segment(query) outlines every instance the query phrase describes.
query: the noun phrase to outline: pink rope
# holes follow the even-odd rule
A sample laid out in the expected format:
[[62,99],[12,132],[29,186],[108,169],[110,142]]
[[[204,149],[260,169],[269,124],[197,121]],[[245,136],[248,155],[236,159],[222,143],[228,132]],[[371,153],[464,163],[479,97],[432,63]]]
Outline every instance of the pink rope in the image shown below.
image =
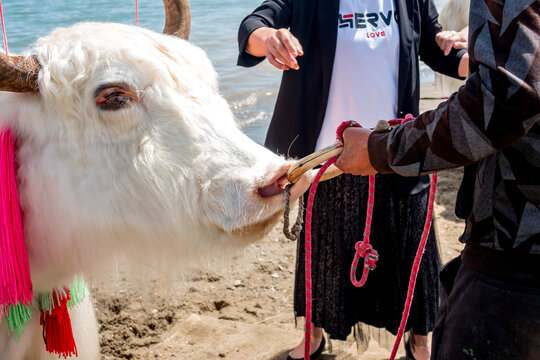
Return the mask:
[[135,0],[135,6],[136,10],[135,8],[136,18],[136,24],[138,27],[139,23],[138,8],[138,0]]
[[407,295],[398,332],[391,355],[390,360],[394,360],[402,338],[403,336],[410,311],[414,294],[418,272],[432,224],[434,202],[437,180],[437,173],[433,173],[431,179],[430,193],[429,197],[427,214],[421,239],[414,261],[409,282]]
[[312,312],[312,287],[311,264],[311,254],[312,250],[311,243],[311,225],[313,204],[317,188],[321,177],[329,166],[335,162],[338,156],[334,156],[323,165],[317,174],[310,188],[306,210],[306,220],[305,243],[305,281],[306,303],[306,315],[305,334],[304,359],[310,360],[310,346],[311,334]]
[[4,22],[4,18],[2,9],[2,5],[1,0],[0,1],[0,17],[2,28],[3,38],[6,55],[8,55],[8,46],[7,39]]
[[[312,212],[315,195],[320,179],[329,166],[337,160],[338,155],[327,161],[318,172],[310,188],[306,210],[305,253],[305,271],[306,313],[304,359],[309,360],[310,356],[312,313],[313,298],[312,291],[312,271],[311,264],[312,242],[311,228]],[[356,253],[351,266],[350,278],[354,286],[360,287],[365,284],[370,270],[375,270],[378,255],[369,242],[373,214],[375,187],[375,176],[369,176],[369,183],[367,211],[363,239],[355,244]],[[418,273],[421,261],[432,224],[434,199],[436,190],[437,174],[432,174],[427,215],[420,243],[413,263],[406,300],[398,332],[391,355],[390,360],[394,360],[405,330],[411,307]],[[343,142],[342,133],[348,127],[361,127],[354,120],[341,123],[337,130],[337,140]],[[364,257],[364,263],[362,275],[360,281],[356,281],[356,271],[360,257]],[[390,125],[398,125],[415,119],[408,113],[404,119],[396,119],[388,121]]]
[[[376,267],[376,263],[378,260],[378,252],[369,244],[373,215],[375,188],[375,176],[369,176],[368,200],[367,205],[367,211],[363,237],[363,241],[355,243],[355,256],[351,265],[350,278],[353,285],[357,287],[362,287],[366,282],[370,270],[374,270]],[[359,124],[353,121],[348,121],[342,123],[337,130],[337,140],[343,142],[342,132],[348,127],[361,127]],[[356,270],[360,257],[364,258],[364,263],[362,275],[360,281],[356,281]]]
[[[321,168],[317,174],[310,188],[306,210],[305,256],[305,272],[306,304],[306,313],[304,359],[310,360],[310,351],[312,315],[312,281],[311,258],[312,247],[311,229],[312,212],[315,195],[321,177],[330,165],[331,165],[337,160],[338,156],[335,156],[327,161]],[[368,204],[368,218],[369,224],[366,224],[366,230],[364,234],[364,239],[367,239],[367,244],[370,248],[364,255],[366,260],[370,261],[370,268],[375,268],[374,264],[377,260],[371,260],[370,254],[375,254],[378,259],[377,252],[370,247],[369,242],[369,237],[371,222],[371,217],[373,205],[373,200],[370,207]],[[337,140],[342,141],[342,133],[348,127],[359,127],[360,125],[353,121],[348,121],[341,124],[337,130]],[[374,176],[370,176],[370,186],[371,194],[370,198],[373,199],[374,191]],[[363,281],[367,280],[367,272]]]
[[[369,182],[368,197],[366,221],[364,231],[363,241],[355,243],[355,248],[356,252],[351,267],[350,276],[352,284],[356,287],[362,287],[366,282],[370,270],[374,270],[376,267],[376,263],[378,259],[378,253],[369,242],[374,204],[375,184],[375,176],[369,176]],[[364,258],[364,265],[362,275],[360,281],[356,281],[356,270],[360,257]]]

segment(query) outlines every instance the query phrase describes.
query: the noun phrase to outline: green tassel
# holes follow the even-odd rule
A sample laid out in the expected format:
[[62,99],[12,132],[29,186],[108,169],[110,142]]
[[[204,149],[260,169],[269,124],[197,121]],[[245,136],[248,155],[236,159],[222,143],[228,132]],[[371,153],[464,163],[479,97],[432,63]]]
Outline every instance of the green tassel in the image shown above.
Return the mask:
[[[71,285],[69,288],[70,295],[70,299],[67,303],[67,307],[72,307],[78,304],[84,300],[89,294],[89,292],[85,285],[83,278],[79,276],[75,276]],[[60,303],[60,299],[67,297],[67,292],[63,289],[59,290],[53,290],[52,293],[46,294],[40,294],[39,297],[41,308],[44,311],[50,312],[55,308],[56,304]]]
[[40,308],[41,309],[44,311],[48,311],[50,313],[52,310],[54,306],[53,299],[51,294],[39,294],[39,298]]
[[79,276],[75,276],[71,285],[69,289],[70,291],[70,299],[67,303],[67,307],[72,307],[78,304],[84,300],[89,294],[89,292],[86,286],[83,278]]
[[15,306],[10,304],[6,320],[7,324],[10,331],[14,333],[15,338],[17,341],[22,334],[24,329],[25,324],[29,322],[32,317],[32,313],[31,309],[30,304],[24,305],[19,302]]
[[60,304],[61,300],[65,298],[67,295],[66,291],[62,289],[59,290],[55,289],[51,293],[45,294],[39,294],[39,298],[40,306],[41,310],[47,312],[51,313],[56,306],[56,304]]

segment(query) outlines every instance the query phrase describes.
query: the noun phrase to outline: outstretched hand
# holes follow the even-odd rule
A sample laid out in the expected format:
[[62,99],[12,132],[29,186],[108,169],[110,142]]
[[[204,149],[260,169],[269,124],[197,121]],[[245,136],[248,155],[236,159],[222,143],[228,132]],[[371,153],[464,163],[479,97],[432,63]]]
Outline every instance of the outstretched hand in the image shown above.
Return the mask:
[[344,149],[340,156],[337,160],[335,164],[341,171],[355,175],[373,175],[377,173],[371,164],[368,152],[368,139],[372,131],[371,130],[357,127],[350,127],[344,130],[343,135]]
[[458,32],[454,31],[442,31],[436,34],[435,40],[439,47],[443,51],[445,56],[449,54],[452,48],[457,49],[468,49],[468,26],[462,30]]
[[296,57],[303,55],[303,50],[297,38],[292,35],[288,29],[277,29],[266,27],[262,27],[253,31],[250,36],[246,45],[246,50],[252,55],[260,57],[265,56],[272,65],[279,69],[284,70],[294,69],[298,71],[299,67]]
[[[445,56],[447,56],[453,48],[456,49],[463,49],[468,50],[468,27],[465,27],[464,29],[458,32],[454,31],[442,31],[436,34],[436,42],[440,48],[444,53]],[[458,75],[464,78],[468,76],[469,70],[469,56],[466,52],[462,57],[459,63],[458,68]]]

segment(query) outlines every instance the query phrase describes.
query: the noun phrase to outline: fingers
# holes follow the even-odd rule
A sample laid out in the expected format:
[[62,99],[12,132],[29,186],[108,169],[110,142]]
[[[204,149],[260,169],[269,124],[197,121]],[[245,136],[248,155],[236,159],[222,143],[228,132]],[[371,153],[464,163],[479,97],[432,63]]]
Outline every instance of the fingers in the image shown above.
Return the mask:
[[372,175],[376,173],[376,171],[371,164],[369,157],[367,146],[367,143],[371,130],[360,128],[348,128],[343,132],[344,146],[344,150],[337,160],[335,164],[339,169],[346,173],[349,173],[355,175]]
[[468,49],[468,44],[467,42],[463,42],[457,41],[459,42],[455,42],[453,46],[454,48],[459,50],[460,49],[466,49],[464,50]]
[[267,58],[270,63],[275,67],[281,70],[289,70],[289,67],[280,62],[269,52],[267,52],[266,55]]
[[288,30],[286,33],[287,38],[291,41],[290,42],[291,46],[295,49],[297,56],[302,56],[303,54],[303,49],[300,43],[297,38],[292,35]]
[[442,31],[437,34],[435,38],[436,42],[440,48],[444,53],[445,56],[449,54],[452,48],[461,49],[468,49],[468,42],[466,38],[463,33],[454,31]]
[[276,37],[272,37],[269,42],[268,47],[269,45],[269,52],[278,60],[290,68],[296,69],[298,68],[298,64],[295,58],[294,53],[289,50],[284,43],[283,39]]
[[294,57],[299,56],[303,54],[302,49],[298,41],[288,30],[282,29],[278,31],[276,35],[280,38],[286,50]]
[[443,49],[444,53],[445,56],[449,55],[450,52],[453,46],[453,42],[447,40],[444,45]]
[[266,46],[266,54],[270,63],[279,69],[284,70],[288,70],[289,68],[296,69],[300,68],[299,67],[295,57],[303,55],[303,50],[298,40],[286,29],[278,29],[273,35],[268,38]]

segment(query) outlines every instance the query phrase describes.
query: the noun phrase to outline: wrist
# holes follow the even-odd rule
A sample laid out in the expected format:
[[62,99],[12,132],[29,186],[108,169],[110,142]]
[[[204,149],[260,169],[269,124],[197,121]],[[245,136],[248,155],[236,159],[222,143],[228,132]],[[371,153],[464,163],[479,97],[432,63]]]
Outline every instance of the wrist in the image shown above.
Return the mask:
[[467,51],[462,57],[459,63],[458,68],[458,76],[464,78],[468,77],[469,73],[469,55]]

